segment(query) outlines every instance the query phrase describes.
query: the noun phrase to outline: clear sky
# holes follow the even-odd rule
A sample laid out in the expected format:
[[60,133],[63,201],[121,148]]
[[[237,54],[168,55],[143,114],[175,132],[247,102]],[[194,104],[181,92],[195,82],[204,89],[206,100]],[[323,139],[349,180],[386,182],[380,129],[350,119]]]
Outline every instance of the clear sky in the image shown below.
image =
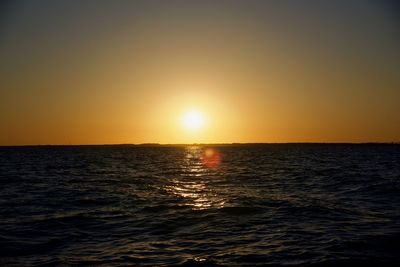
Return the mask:
[[[385,142],[400,141],[400,11],[397,1],[367,0],[305,1],[83,1],[3,1],[0,8],[0,145],[47,144],[101,144],[110,143],[273,142]],[[184,122],[189,115],[202,122]]]

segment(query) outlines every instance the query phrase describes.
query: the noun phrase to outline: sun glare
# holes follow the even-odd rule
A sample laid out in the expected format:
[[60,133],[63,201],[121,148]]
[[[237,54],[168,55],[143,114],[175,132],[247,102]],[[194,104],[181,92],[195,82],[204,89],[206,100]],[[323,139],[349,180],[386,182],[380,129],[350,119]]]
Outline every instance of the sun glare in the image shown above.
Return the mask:
[[203,114],[197,111],[190,111],[186,113],[185,113],[183,117],[183,125],[186,129],[191,130],[198,130],[202,128],[204,123],[204,118]]

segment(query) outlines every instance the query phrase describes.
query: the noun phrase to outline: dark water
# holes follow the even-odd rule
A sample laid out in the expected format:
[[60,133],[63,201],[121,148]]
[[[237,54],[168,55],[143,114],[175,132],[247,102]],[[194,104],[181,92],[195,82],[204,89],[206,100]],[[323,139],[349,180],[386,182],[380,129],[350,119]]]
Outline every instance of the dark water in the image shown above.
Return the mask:
[[331,266],[346,263],[379,266],[400,263],[400,145],[297,145],[280,145],[222,146],[207,151],[205,147],[147,147],[129,146],[0,148],[0,262],[2,266],[56,265],[153,266],[177,265],[192,266],[254,266],[258,265]]

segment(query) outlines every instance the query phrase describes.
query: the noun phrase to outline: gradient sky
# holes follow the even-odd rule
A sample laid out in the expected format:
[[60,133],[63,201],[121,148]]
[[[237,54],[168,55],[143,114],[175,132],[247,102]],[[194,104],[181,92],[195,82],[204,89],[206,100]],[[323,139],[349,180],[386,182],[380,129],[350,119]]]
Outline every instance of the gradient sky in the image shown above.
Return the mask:
[[[400,10],[396,1],[294,1],[82,1],[2,1],[0,16],[0,145],[140,143],[243,142],[385,142],[400,141]],[[182,128],[180,119],[185,112],[193,109],[203,112],[205,117],[204,128],[197,132],[190,132]]]

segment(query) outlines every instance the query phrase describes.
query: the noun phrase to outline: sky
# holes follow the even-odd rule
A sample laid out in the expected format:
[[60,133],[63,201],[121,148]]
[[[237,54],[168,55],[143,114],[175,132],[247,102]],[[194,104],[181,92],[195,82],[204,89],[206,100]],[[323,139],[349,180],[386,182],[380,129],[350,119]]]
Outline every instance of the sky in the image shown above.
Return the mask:
[[[37,0],[33,1],[1,1],[0,13],[0,145],[73,144],[170,143],[292,142],[400,142],[400,5],[395,1],[344,0],[207,1],[94,1]],[[201,115],[201,124],[191,128],[181,120],[193,112]]]

